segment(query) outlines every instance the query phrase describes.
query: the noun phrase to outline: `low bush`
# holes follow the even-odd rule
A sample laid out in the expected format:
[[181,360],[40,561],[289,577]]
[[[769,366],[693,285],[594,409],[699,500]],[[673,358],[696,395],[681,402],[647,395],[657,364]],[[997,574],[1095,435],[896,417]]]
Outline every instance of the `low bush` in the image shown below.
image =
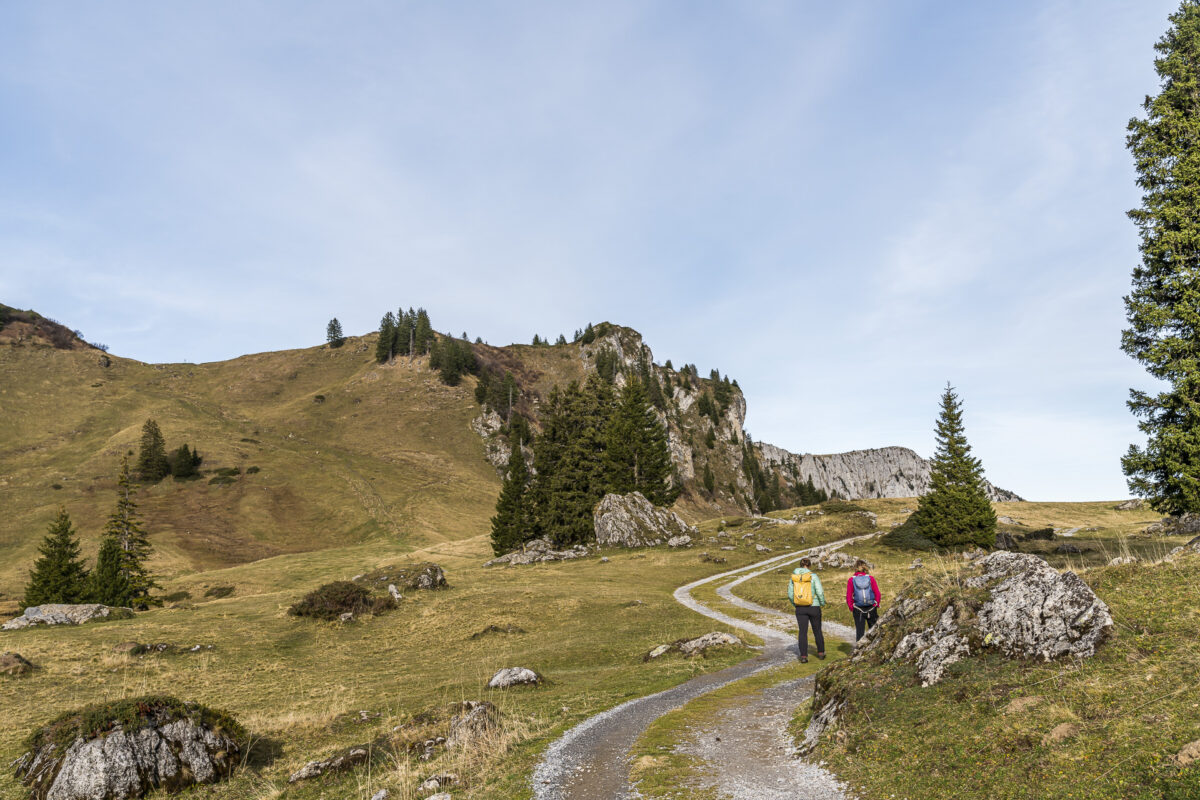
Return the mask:
[[897,549],[931,552],[939,549],[937,544],[921,534],[911,517],[902,524],[883,535],[880,539],[880,544]]
[[217,475],[209,480],[209,485],[224,486],[233,484],[236,480],[235,478],[227,475]]
[[249,466],[245,471],[245,475],[256,474],[262,470],[257,466]]
[[235,587],[225,585],[227,586],[214,586],[209,588],[204,595],[206,597],[218,599],[229,597],[234,593]]
[[843,500],[830,500],[820,504],[820,508],[827,514],[851,513],[856,512],[866,511],[865,507]]
[[342,614],[349,613],[357,615],[365,613],[377,614],[396,607],[396,601],[390,596],[380,596],[372,594],[367,588],[349,581],[337,581],[322,586],[305,595],[301,600],[289,608],[288,613],[293,616],[310,617],[327,620],[337,620]]
[[192,598],[190,592],[185,590],[181,590],[164,595],[160,599],[164,602],[178,602]]

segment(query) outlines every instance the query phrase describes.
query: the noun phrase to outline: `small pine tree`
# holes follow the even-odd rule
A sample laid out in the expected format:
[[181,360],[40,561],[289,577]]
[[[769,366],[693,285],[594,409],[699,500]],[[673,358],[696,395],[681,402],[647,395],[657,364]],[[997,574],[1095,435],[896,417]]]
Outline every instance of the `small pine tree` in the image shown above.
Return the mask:
[[704,468],[702,480],[704,488],[709,495],[713,495],[715,488],[715,476],[711,469],[710,465],[706,463]]
[[395,335],[397,324],[395,316],[389,310],[381,320],[375,355],[376,361],[380,363],[386,363],[392,360],[395,354]]
[[50,603],[78,603],[86,598],[88,590],[88,573],[80,558],[80,548],[68,514],[61,506],[56,518],[50,523],[47,534],[39,548],[40,558],[35,562],[22,602],[22,608]]
[[[150,592],[157,587],[145,564],[153,550],[142,527],[134,499],[135,489],[129,475],[128,458],[122,460],[121,471],[118,481],[118,497],[116,506],[105,527],[105,538],[114,540],[120,549],[120,569],[128,602],[121,604],[137,607],[146,607],[154,602]],[[116,589],[104,589],[111,594]]]
[[329,321],[327,325],[327,342],[330,348],[340,348],[344,343],[345,339],[341,324],[336,317]]
[[170,474],[177,480],[184,480],[198,475],[198,467],[202,462],[202,458],[198,452],[192,449],[186,443],[169,455]]
[[714,449],[717,440],[715,428],[709,426],[705,438],[705,444],[708,449]]
[[564,334],[560,334],[557,339],[555,343],[557,345],[567,345],[567,340]]
[[941,411],[936,426],[937,449],[932,461],[930,491],[919,499],[918,507],[911,517],[912,524],[918,533],[943,547],[991,546],[995,543],[996,517],[983,488],[983,474],[981,462],[971,455],[971,448],[966,438],[962,418],[962,405],[949,383],[941,399]]
[[520,438],[513,437],[508,469],[496,507],[496,514],[492,519],[491,539],[494,552],[498,555],[514,550],[532,536],[528,504],[530,475],[523,455]]
[[531,345],[536,346],[540,346],[542,343],[541,339],[539,335],[535,333],[532,339]]
[[143,426],[137,465],[137,471],[141,481],[149,483],[157,483],[170,473],[170,465],[167,457],[164,438],[156,422],[152,419],[148,419]]
[[120,544],[116,539],[110,537],[103,540],[95,566],[91,573],[87,593],[88,598],[91,602],[118,607],[126,607],[131,605],[131,595],[127,578],[121,569],[122,555]]

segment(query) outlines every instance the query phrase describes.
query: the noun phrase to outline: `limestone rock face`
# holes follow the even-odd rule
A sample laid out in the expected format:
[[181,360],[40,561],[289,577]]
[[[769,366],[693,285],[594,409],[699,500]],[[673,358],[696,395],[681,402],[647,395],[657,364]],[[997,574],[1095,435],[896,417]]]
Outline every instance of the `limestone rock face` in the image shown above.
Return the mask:
[[655,507],[639,491],[626,495],[608,494],[598,503],[594,513],[594,526],[598,545],[610,547],[635,547],[654,546],[681,535],[693,536],[697,532],[680,517],[667,509]]
[[586,546],[576,545],[566,550],[555,550],[552,542],[548,539],[543,537],[526,542],[521,551],[515,551],[498,557],[485,562],[484,566],[509,565],[521,565],[552,561],[568,560],[587,556],[590,552]]
[[[763,461],[771,464],[789,468],[794,466],[802,481],[810,477],[815,487],[848,499],[899,497],[923,496],[929,489],[930,462],[908,448],[889,447],[825,455],[802,454],[798,455],[770,444],[760,443]],[[1020,496],[985,482],[985,490],[992,501],[1020,501]]]
[[37,625],[76,625],[103,619],[123,619],[133,617],[132,609],[117,608],[96,604],[46,604],[41,606],[31,606],[26,608],[23,615],[10,620],[0,626],[1,630],[14,630]]
[[947,667],[970,654],[969,640],[959,633],[955,618],[955,608],[951,604],[945,610],[935,626],[922,631],[908,634],[900,642],[892,655],[893,660],[916,658],[921,685],[927,687],[941,681]]
[[488,688],[495,689],[502,689],[520,685],[535,685],[542,682],[542,677],[532,670],[524,667],[511,667],[498,670],[488,683]]
[[92,738],[78,737],[61,749],[50,742],[24,754],[16,763],[17,775],[30,789],[34,800],[99,800],[140,797],[156,789],[175,791],[194,784],[212,783],[228,776],[239,760],[240,745],[231,735],[186,717],[172,719],[168,714],[139,729],[127,731],[119,727]]

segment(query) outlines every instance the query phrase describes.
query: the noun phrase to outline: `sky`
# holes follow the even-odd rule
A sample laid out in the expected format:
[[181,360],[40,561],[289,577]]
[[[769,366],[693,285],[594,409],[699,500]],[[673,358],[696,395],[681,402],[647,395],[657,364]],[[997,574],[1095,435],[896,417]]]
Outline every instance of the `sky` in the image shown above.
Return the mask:
[[900,444],[930,456],[940,393],[950,381],[964,402],[967,434],[991,481],[1033,500],[1094,500],[1127,497],[1119,457],[1141,437],[1125,405],[1130,387],[1154,388],[1144,371],[1118,348],[1138,237],[1125,212],[1139,203],[1124,127],[1157,88],[1153,48],[1178,0],[754,2],[160,2],[48,3],[0,4],[0,302],[55,318],[122,356],[153,362],[201,362],[322,343],[331,316],[351,335],[372,331],[389,308],[426,307],[437,329],[501,344],[571,333],[605,319],[640,330],[657,358],[732,375],[746,392],[750,434],[793,451],[823,453]]

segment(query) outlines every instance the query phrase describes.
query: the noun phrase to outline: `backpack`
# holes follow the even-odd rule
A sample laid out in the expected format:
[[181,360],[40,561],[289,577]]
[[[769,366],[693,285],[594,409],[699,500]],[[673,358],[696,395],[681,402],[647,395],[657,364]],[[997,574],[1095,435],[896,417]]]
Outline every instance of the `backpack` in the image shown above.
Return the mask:
[[856,575],[852,577],[853,587],[854,606],[861,608],[869,608],[876,605],[876,596],[871,584],[871,579],[870,575]]
[[790,576],[793,590],[793,603],[797,606],[813,606],[812,572],[801,575],[794,574]]

